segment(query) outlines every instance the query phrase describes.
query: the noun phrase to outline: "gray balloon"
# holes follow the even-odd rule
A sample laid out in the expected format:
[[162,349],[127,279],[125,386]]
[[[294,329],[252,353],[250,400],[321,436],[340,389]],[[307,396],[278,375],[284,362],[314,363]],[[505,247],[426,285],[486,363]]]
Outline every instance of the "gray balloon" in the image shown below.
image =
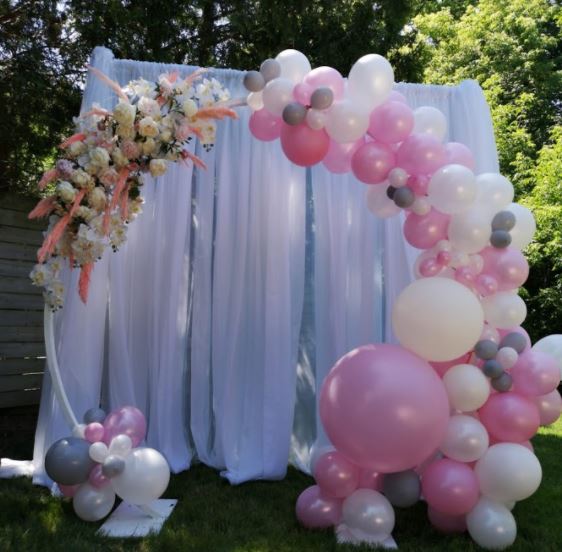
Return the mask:
[[295,126],[300,124],[304,121],[306,117],[307,111],[306,107],[301,104],[297,102],[293,102],[286,105],[282,113],[282,117],[285,123],[289,125]]
[[103,423],[107,415],[103,409],[99,408],[91,408],[84,414],[83,418],[84,424],[88,424],[96,422],[99,423]]
[[393,506],[404,508],[412,506],[419,500],[421,492],[421,486],[418,474],[413,470],[409,470],[401,472],[386,474],[383,480],[383,493]]
[[392,200],[397,190],[398,189],[392,186],[388,186],[387,190],[386,191],[387,197]]
[[270,58],[263,61],[260,67],[260,72],[266,82],[270,82],[269,81],[279,77],[281,73],[281,66],[277,60]]
[[501,230],[508,231],[514,228],[516,222],[516,218],[514,214],[510,211],[500,211],[493,217],[492,222],[492,230]]
[[484,364],[482,368],[483,372],[487,377],[492,378],[498,378],[503,372],[503,368],[499,362],[495,360],[487,360]]
[[491,380],[491,384],[494,389],[499,392],[506,392],[510,390],[512,386],[513,381],[511,375],[505,372],[503,372],[500,376]]
[[496,343],[490,340],[482,340],[477,342],[474,348],[474,352],[477,357],[483,360],[487,360],[494,359],[498,351],[498,347]]
[[527,345],[527,341],[523,335],[517,332],[511,332],[503,337],[500,343],[500,348],[506,347],[510,347],[514,349],[519,353],[522,353],[525,349]]
[[106,477],[111,478],[122,473],[125,468],[125,463],[124,459],[115,455],[108,455],[104,461],[102,467],[102,472]]
[[512,238],[509,232],[505,230],[494,230],[491,235],[490,242],[493,247],[502,249],[507,247],[511,244]]
[[261,73],[257,71],[248,71],[244,76],[243,83],[246,89],[252,92],[256,92],[260,91],[264,88],[265,84],[265,80]]
[[413,191],[409,187],[405,186],[396,189],[393,196],[393,200],[395,204],[399,207],[403,208],[407,208],[411,206],[415,201],[416,197]]
[[74,485],[82,483],[86,481],[95,463],[89,456],[89,451],[90,443],[83,439],[74,437],[67,437],[57,441],[48,449],[45,459],[45,470],[48,476],[53,480],[64,485]]
[[312,93],[310,103],[312,108],[323,110],[328,108],[332,105],[334,97],[333,92],[329,87],[319,87]]

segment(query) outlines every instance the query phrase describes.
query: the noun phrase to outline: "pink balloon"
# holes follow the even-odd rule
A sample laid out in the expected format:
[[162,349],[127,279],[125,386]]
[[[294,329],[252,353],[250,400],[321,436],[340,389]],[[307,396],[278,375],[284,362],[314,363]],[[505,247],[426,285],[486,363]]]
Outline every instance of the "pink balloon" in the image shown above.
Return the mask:
[[446,372],[451,368],[459,364],[464,364],[468,363],[470,359],[471,353],[468,353],[451,361],[437,362],[428,362],[439,375],[442,378]]
[[411,176],[408,178],[407,185],[415,194],[420,196],[427,195],[428,188],[430,179],[426,176],[420,175],[422,176]]
[[341,174],[351,171],[351,160],[356,151],[365,143],[365,138],[361,138],[355,142],[345,143],[339,143],[333,140],[330,140],[330,145],[327,153],[323,161],[324,166],[331,172]]
[[384,475],[373,470],[367,469],[362,469],[360,472],[358,488],[362,488],[371,489],[377,491],[382,492],[383,485],[384,479]]
[[114,437],[121,434],[125,434],[131,438],[133,448],[138,446],[145,439],[147,426],[145,417],[141,411],[135,407],[131,406],[125,406],[111,412],[104,421],[103,425],[105,431],[103,441],[105,444],[109,445]]
[[97,422],[95,422],[87,425],[84,430],[84,438],[91,443],[102,441],[104,436],[104,428],[102,424]]
[[445,144],[446,164],[460,164],[474,171],[475,167],[475,161],[471,150],[464,144],[456,142],[450,142]]
[[514,328],[506,329],[497,329],[500,336],[500,340],[507,335],[511,333],[518,333],[522,335],[526,340],[527,344],[523,352],[528,351],[531,347],[531,340],[529,335],[523,327],[519,326]]
[[420,274],[424,277],[430,277],[435,276],[440,273],[443,268],[434,258],[428,258],[420,263],[419,270]]
[[407,104],[407,100],[405,96],[401,93],[397,91],[393,90],[394,91],[391,91],[387,99],[387,101],[395,101]]
[[476,275],[473,270],[473,269],[467,266],[460,266],[455,271],[455,280],[460,283],[471,289],[473,289],[475,283]]
[[65,485],[60,483],[56,483],[63,496],[70,498],[74,497],[74,496],[80,485]]
[[340,359],[327,376],[322,387],[320,399],[320,416],[329,439],[338,450],[357,465],[384,473],[401,471],[415,467],[428,457],[440,444],[445,435],[449,417],[449,406],[445,389],[439,377],[425,361],[400,346],[385,344],[363,346],[352,351]]
[[509,442],[520,443],[528,440],[536,434],[540,424],[540,418],[537,406],[528,398],[513,392],[491,394],[484,406],[479,411],[480,420],[486,428],[491,437],[501,442]]
[[467,514],[476,504],[479,497],[479,487],[477,478],[472,469],[463,463],[444,458],[431,464],[425,471],[422,480],[422,493],[429,506],[438,511],[453,516]]
[[89,475],[88,480],[90,484],[94,487],[99,488],[106,486],[110,482],[108,478],[102,473],[102,464],[96,464],[92,469]]
[[395,101],[387,101],[374,109],[371,113],[368,133],[375,139],[383,143],[391,144],[401,142],[409,136],[414,126],[414,117],[413,112],[407,104]]
[[478,293],[484,297],[495,294],[498,290],[499,284],[495,277],[485,274],[479,274],[475,280],[475,287]]
[[350,461],[337,451],[333,451],[323,454],[317,461],[314,468],[314,477],[323,494],[339,498],[343,498],[348,496],[358,487],[359,479],[359,469]]
[[447,162],[444,146],[434,137],[427,134],[412,134],[402,142],[397,152],[396,159],[397,166],[402,168],[412,175],[430,175]]
[[311,92],[308,98],[308,106],[311,94],[318,88],[323,87],[327,87],[331,89],[334,96],[334,100],[338,100],[342,98],[344,94],[344,88],[345,84],[342,75],[334,68],[326,66],[321,66],[312,70],[304,77],[303,82]]
[[283,123],[281,130],[281,142],[282,148],[287,158],[295,164],[301,166],[310,166],[320,162],[327,154],[330,144],[330,139],[324,130],[313,130],[305,124],[301,124],[296,126],[288,125]]
[[450,220],[450,216],[432,208],[429,213],[422,215],[418,215],[414,213],[410,213],[405,220],[403,229],[406,240],[413,246],[419,249],[429,249],[436,245],[439,241],[447,238],[447,230]]
[[391,149],[387,145],[374,141],[364,143],[354,154],[351,163],[352,170],[357,179],[367,184],[376,184],[384,181],[387,177],[389,172],[395,165],[395,156]]
[[309,87],[306,83],[303,82],[296,84],[293,90],[293,95],[294,99],[303,105],[307,106],[310,105],[310,99],[312,94],[314,90]]
[[501,249],[493,247],[487,247],[479,253],[484,261],[482,272],[493,277],[498,281],[498,291],[505,291],[519,288],[526,280],[529,273],[529,266],[524,256],[521,251],[513,247]]
[[533,401],[538,409],[540,417],[540,424],[544,426],[550,425],[556,422],[562,412],[562,399],[558,391],[554,390],[547,394],[537,397],[533,397]]
[[339,523],[342,515],[342,500],[336,498],[323,495],[319,486],[315,485],[303,491],[298,498],[296,505],[296,514],[297,518],[302,525],[310,529],[318,529],[330,527]]
[[444,533],[462,533],[467,530],[466,521],[466,515],[458,515],[456,516],[440,512],[430,506],[428,509],[428,517],[432,525],[438,530]]
[[252,114],[249,120],[249,128],[254,137],[263,141],[271,141],[280,137],[283,123],[281,118],[274,115],[266,109],[262,108]]
[[560,382],[560,370],[557,361],[552,356],[540,351],[536,351],[531,349],[520,354],[516,363],[511,369],[511,374],[514,384],[514,390],[523,395],[534,397],[548,394],[555,390],[558,386]]

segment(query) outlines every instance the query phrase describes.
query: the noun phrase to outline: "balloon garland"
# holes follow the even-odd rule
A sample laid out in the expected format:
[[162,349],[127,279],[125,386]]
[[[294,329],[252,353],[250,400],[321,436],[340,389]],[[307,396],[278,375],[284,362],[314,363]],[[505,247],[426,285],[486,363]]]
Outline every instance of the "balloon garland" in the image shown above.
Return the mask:
[[332,173],[351,173],[367,186],[366,207],[382,219],[405,211],[404,238],[414,247],[421,250],[414,267],[416,279],[399,294],[392,311],[393,328],[400,345],[366,345],[348,353],[336,363],[321,386],[320,417],[333,447],[312,458],[312,470],[317,483],[300,494],[296,506],[297,519],[308,529],[336,526],[338,535],[354,542],[384,543],[394,529],[395,508],[410,507],[422,498],[427,502],[429,522],[443,533],[468,531],[476,543],[490,550],[510,546],[516,538],[516,523],[511,511],[515,503],[534,494],[542,479],[541,467],[530,442],[540,426],[553,423],[560,416],[562,400],[557,390],[562,370],[562,336],[549,336],[533,347],[521,326],[527,310],[517,291],[528,276],[529,267],[522,251],[531,241],[536,227],[532,212],[513,201],[513,185],[499,173],[474,174],[475,164],[471,151],[462,143],[443,142],[448,128],[445,115],[429,105],[412,110],[402,95],[393,90],[393,68],[382,56],[371,54],[357,60],[346,79],[332,67],[312,68],[306,56],[295,50],[286,50],[245,75],[247,102],[253,111],[248,125],[252,134],[261,141],[279,140],[287,159],[302,167],[322,163]]

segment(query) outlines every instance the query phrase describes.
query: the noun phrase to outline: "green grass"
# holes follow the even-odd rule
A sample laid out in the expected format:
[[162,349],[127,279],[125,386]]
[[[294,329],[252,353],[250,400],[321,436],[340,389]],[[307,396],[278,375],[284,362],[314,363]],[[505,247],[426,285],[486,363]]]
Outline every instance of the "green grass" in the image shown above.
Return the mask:
[[[0,481],[0,551],[120,551],[124,550],[202,552],[342,552],[368,550],[363,547],[337,546],[333,531],[312,532],[299,527],[294,515],[294,504],[300,492],[312,482],[310,478],[291,468],[283,481],[272,482],[258,481],[232,487],[214,471],[203,465],[173,477],[166,496],[181,499],[160,535],[142,539],[120,540],[101,538],[94,534],[99,525],[82,522],[75,517],[70,501],[54,499],[45,489],[35,487],[26,479]],[[538,493],[515,507],[519,535],[513,550],[562,551],[562,420],[554,426],[542,430],[533,441],[544,470],[543,482]],[[433,530],[427,521],[424,503],[412,509],[398,511],[394,535],[402,551],[469,551],[478,549],[467,536],[444,536]]]

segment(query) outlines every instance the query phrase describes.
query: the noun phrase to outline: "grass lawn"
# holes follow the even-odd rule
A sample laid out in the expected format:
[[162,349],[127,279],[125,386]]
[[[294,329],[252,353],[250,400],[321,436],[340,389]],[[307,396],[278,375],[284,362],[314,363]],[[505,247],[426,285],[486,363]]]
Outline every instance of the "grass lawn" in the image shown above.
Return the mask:
[[[214,471],[204,466],[198,466],[173,478],[165,496],[181,500],[160,535],[143,539],[117,540],[97,537],[95,533],[99,523],[91,524],[80,521],[74,514],[70,502],[54,499],[45,489],[33,487],[28,479],[0,480],[0,551],[62,551],[69,552],[138,550],[142,551],[253,552],[361,551],[369,548],[337,545],[332,530],[313,532],[299,527],[294,515],[294,504],[300,492],[312,482],[310,478],[291,468],[285,480],[274,482],[259,481],[232,487]],[[541,487],[534,496],[515,507],[519,535],[513,550],[562,551],[562,420],[555,425],[542,430],[534,440],[535,450],[542,464],[544,473]],[[427,523],[424,503],[413,508],[398,511],[394,536],[402,551],[469,551],[478,549],[467,535],[449,537],[439,534]]]

